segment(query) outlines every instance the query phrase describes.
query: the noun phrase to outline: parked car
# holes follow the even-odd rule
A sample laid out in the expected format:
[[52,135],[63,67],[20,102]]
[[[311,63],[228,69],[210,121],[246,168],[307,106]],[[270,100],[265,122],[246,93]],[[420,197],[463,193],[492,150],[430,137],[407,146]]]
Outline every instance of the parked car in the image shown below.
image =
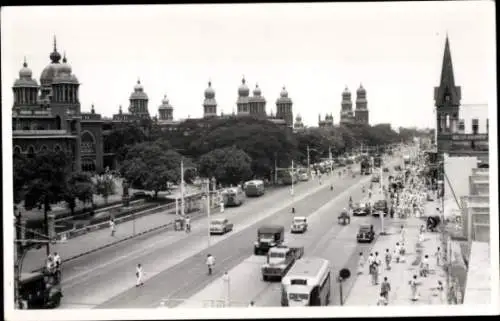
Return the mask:
[[386,200],[382,199],[383,200],[378,200],[374,203],[373,208],[372,215],[374,216],[378,216],[381,214],[379,213],[384,213],[384,215],[385,217],[388,213],[388,205]]
[[217,219],[212,219],[210,223],[210,234],[224,234],[233,230],[233,224],[229,222],[230,221],[226,218],[215,218]]
[[353,205],[353,216],[365,216],[369,214],[370,213],[370,209],[367,203],[362,202],[358,202]]
[[394,168],[396,171],[401,171],[402,169],[401,165],[395,165]]
[[302,216],[298,216],[293,218],[293,222],[291,226],[291,233],[302,233],[306,232],[308,227],[307,218]]
[[388,167],[384,167],[383,170],[383,172],[389,172],[389,168]]
[[372,175],[371,182],[378,183],[380,182],[380,176],[378,175]]
[[359,228],[357,235],[357,242],[359,243],[363,242],[367,242],[371,243],[374,239],[375,238],[375,234],[372,227],[369,225],[361,225]]

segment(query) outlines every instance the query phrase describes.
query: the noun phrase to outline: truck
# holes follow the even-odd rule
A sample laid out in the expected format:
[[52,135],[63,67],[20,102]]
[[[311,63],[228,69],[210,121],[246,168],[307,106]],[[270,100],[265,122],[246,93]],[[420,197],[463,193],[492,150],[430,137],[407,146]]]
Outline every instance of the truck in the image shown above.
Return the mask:
[[257,239],[254,243],[254,255],[259,255],[262,253],[267,253],[270,248],[283,244],[284,240],[284,234],[285,230],[284,226],[280,225],[263,225],[258,229],[257,234]]
[[59,307],[62,296],[61,283],[60,281],[61,277],[60,271],[50,271],[45,268],[41,271],[29,273],[21,273],[19,280],[19,299],[22,304],[24,309],[48,309]]
[[267,257],[267,261],[261,268],[263,280],[267,281],[275,278],[281,280],[286,274],[296,261],[302,257],[304,253],[304,246],[293,246],[281,245],[271,248],[268,252]]
[[363,158],[360,164],[360,174],[363,175],[370,175],[372,172],[372,168],[370,162],[368,158]]

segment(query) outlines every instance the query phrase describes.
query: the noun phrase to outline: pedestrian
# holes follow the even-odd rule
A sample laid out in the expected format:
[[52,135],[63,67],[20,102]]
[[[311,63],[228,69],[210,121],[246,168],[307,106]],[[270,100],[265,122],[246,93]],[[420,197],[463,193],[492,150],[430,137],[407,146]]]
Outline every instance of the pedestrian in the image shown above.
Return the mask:
[[[421,246],[424,241],[425,237],[424,239],[424,231],[423,233],[422,228],[419,233],[418,240],[419,245]],[[423,228],[423,225],[422,226]]]
[[446,299],[444,287],[442,281],[438,280],[437,293],[439,298],[440,304],[447,304]]
[[401,263],[405,263],[406,261],[405,255],[406,253],[406,249],[404,243],[401,243],[400,246],[399,251],[400,257],[400,261]]
[[190,233],[191,229],[190,221],[190,217],[188,216],[186,216],[185,221],[185,229],[186,233]]
[[437,247],[437,250],[435,254],[436,260],[436,264],[437,266],[441,266],[441,263],[442,255],[440,247]]
[[111,232],[111,236],[115,236],[115,225],[114,218],[110,218],[110,220],[109,224]]
[[220,205],[220,212],[223,213],[224,211],[224,202],[225,201],[221,200]]
[[411,300],[413,301],[417,301],[419,298],[418,287],[419,283],[417,279],[417,275],[413,275],[413,279],[409,282],[411,290]]
[[401,224],[401,228],[400,235],[401,243],[404,243],[406,240],[406,231],[403,224],[402,226]]
[[386,300],[387,303],[389,299],[389,294],[391,290],[391,287],[390,282],[389,282],[387,277],[384,277],[384,279],[381,285],[381,292],[384,296]]
[[372,260],[372,261],[369,265],[369,273],[371,276],[371,283],[372,285],[376,285],[377,283],[377,276],[378,272],[377,265],[375,261],[376,260]]
[[143,273],[143,270],[142,265],[139,263],[136,268],[136,287],[144,285],[142,280],[144,271]]
[[382,262],[379,256],[379,253],[377,252],[375,252],[375,262],[376,266],[375,281],[375,285],[378,285],[379,283],[379,276],[381,272],[382,264]]
[[400,263],[400,246],[399,242],[397,242],[394,250],[394,256],[396,263]]
[[429,270],[429,268],[428,255],[425,255],[421,262],[420,269],[420,276],[425,277],[427,277]]
[[390,265],[392,260],[392,256],[389,249],[386,249],[385,258],[386,268],[387,270],[391,270],[391,266]]
[[59,269],[61,265],[62,261],[61,262],[61,258],[57,252],[55,252],[53,257],[54,259],[54,261],[56,269]]
[[363,256],[363,253],[361,252],[360,251],[359,256],[358,270],[357,273],[358,275],[363,274],[363,270],[365,262],[365,260]]

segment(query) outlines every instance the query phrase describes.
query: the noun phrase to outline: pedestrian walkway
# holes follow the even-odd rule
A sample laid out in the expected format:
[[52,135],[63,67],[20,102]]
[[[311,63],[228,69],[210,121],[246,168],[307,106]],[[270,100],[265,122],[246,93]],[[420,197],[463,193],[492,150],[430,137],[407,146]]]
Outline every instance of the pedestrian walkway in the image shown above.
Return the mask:
[[[389,220],[385,230],[388,235],[380,236],[371,251],[373,253],[378,252],[383,266],[380,270],[379,281],[380,283],[386,276],[391,285],[391,290],[389,296],[389,305],[418,305],[443,304],[445,295],[438,295],[436,288],[440,280],[446,290],[446,276],[441,266],[437,266],[435,254],[437,247],[441,245],[441,235],[437,233],[425,232],[421,250],[417,248],[418,238],[420,226],[426,224],[423,220],[413,217],[409,218]],[[348,295],[345,305],[350,306],[356,306],[377,305],[380,294],[380,285],[372,285],[370,276],[368,272],[368,264],[365,264],[362,274],[358,275],[354,284]],[[405,249],[406,248],[405,262],[399,263],[394,262],[394,251],[396,243],[401,241],[400,231],[401,225],[405,225],[406,233]],[[412,294],[409,283],[415,274],[420,284],[418,288],[421,298],[417,301],[411,301]],[[419,265],[424,255],[428,255],[430,271],[428,277],[419,277]],[[386,270],[384,255],[388,248],[393,257],[390,270]]]
[[[171,223],[175,220],[176,216],[171,214],[170,210],[138,217],[133,220],[127,221],[116,225],[116,231],[114,236],[111,236],[111,231],[109,228],[99,229],[65,241],[50,245],[51,252],[57,252],[61,257],[63,261],[74,258],[103,247],[124,240],[133,236],[167,224]],[[46,246],[39,249],[33,249],[27,252],[26,256],[23,262],[23,271],[32,271],[40,268],[44,265],[46,258]]]

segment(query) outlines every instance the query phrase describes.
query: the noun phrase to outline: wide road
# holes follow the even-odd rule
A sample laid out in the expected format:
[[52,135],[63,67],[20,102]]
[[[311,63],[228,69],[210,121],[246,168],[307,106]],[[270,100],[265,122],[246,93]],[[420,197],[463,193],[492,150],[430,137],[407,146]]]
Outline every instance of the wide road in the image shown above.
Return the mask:
[[[212,215],[228,217],[235,225],[234,231],[224,236],[211,236],[211,247],[207,250],[208,241],[207,232],[208,219],[204,218],[192,222],[192,233],[175,232],[171,229],[162,230],[139,237],[65,263],[63,267],[63,291],[64,295],[61,308],[126,307],[145,307],[153,305],[143,293],[159,293],[160,297],[176,291],[180,287],[182,292],[189,288],[193,293],[198,289],[184,283],[203,273],[200,272],[205,268],[204,259],[208,251],[217,257],[218,266],[225,265],[229,266],[237,264],[252,251],[253,242],[256,237],[256,230],[261,223],[255,225],[258,221],[291,218],[290,210],[292,201],[288,188],[269,190],[263,197],[247,199],[243,206],[235,208],[227,208],[224,214],[218,213]],[[310,212],[319,207],[341,191],[358,182],[361,178],[342,177],[340,180],[337,175],[327,178],[324,174],[322,186],[315,180],[296,184],[293,201],[298,212]],[[144,266],[146,284],[139,289],[135,288],[135,267],[139,262]],[[333,182],[334,192],[330,191],[329,182]],[[160,289],[152,289],[160,284]]]
[[[328,259],[332,265],[332,279],[331,284],[332,288],[331,305],[340,305],[340,293],[338,283],[334,280],[340,269],[347,268],[353,272],[352,277],[343,283],[343,299],[347,297],[354,281],[360,251],[366,256],[371,250],[375,242],[368,244],[358,244],[356,240],[356,234],[360,225],[367,224],[373,224],[376,232],[380,229],[380,218],[371,216],[351,218],[351,224],[346,226],[338,225],[337,216],[348,201],[350,195],[354,201],[360,200],[366,197],[359,188],[359,184],[355,184],[330,200],[320,207],[308,213],[309,230],[304,234],[294,234],[286,233],[285,240],[294,245],[303,245],[305,249],[305,256],[314,256]],[[256,306],[280,306],[281,288],[280,282],[266,282],[261,279],[261,267],[265,260],[265,256],[257,256],[249,254],[242,262],[229,271],[230,281],[230,287],[219,278],[215,280],[211,279],[204,284],[210,283],[197,293],[192,296],[181,296],[166,297],[165,306],[172,307],[191,308],[204,307],[212,300],[224,300],[230,291],[230,300],[233,307],[247,306],[250,301],[254,301]],[[387,226],[392,219],[386,216]],[[374,199],[378,198],[381,194],[374,194]],[[375,184],[376,189],[379,184]]]
[[[235,231],[223,236],[212,237],[213,243],[209,248],[204,248],[199,251],[199,241],[206,242],[206,231],[205,227],[194,232],[189,238],[181,243],[159,248],[143,256],[150,262],[144,266],[146,272],[151,269],[155,269],[155,275],[146,280],[144,286],[138,288],[134,287],[134,271],[133,266],[124,267],[125,275],[123,281],[128,282],[130,289],[97,306],[100,308],[151,308],[158,307],[161,300],[165,298],[181,299],[190,297],[195,294],[220,276],[224,272],[238,265],[252,254],[258,227],[264,224],[279,224],[289,228],[291,221],[290,205],[286,204],[291,198],[285,190],[284,194],[273,196],[269,195],[267,201],[255,202],[246,206],[249,210],[241,216],[235,217],[228,213],[235,224]],[[302,184],[306,197],[295,196],[294,205],[298,214],[307,216],[334,200],[335,206],[327,215],[321,217],[320,227],[315,231],[311,231],[309,235],[320,239],[319,247],[336,243],[323,237],[322,228],[330,228],[333,224],[338,231],[345,229],[354,230],[353,226],[340,227],[336,223],[336,218],[342,208],[347,206],[349,192],[361,194],[361,183],[366,185],[371,177],[344,177],[340,180],[336,177],[333,192],[329,188],[329,184],[319,185],[317,181]],[[168,268],[164,268],[164,263],[173,252],[187,252],[198,248],[198,252]],[[205,257],[209,253],[215,256],[217,268],[213,276],[206,275]],[[351,239],[355,237],[355,232],[341,233],[346,237]],[[100,282],[107,282],[109,276],[103,275]],[[351,255],[352,250],[347,253],[348,259]],[[363,218],[369,221],[373,218]],[[331,249],[335,251],[343,249]],[[298,184],[297,189],[302,185]]]

